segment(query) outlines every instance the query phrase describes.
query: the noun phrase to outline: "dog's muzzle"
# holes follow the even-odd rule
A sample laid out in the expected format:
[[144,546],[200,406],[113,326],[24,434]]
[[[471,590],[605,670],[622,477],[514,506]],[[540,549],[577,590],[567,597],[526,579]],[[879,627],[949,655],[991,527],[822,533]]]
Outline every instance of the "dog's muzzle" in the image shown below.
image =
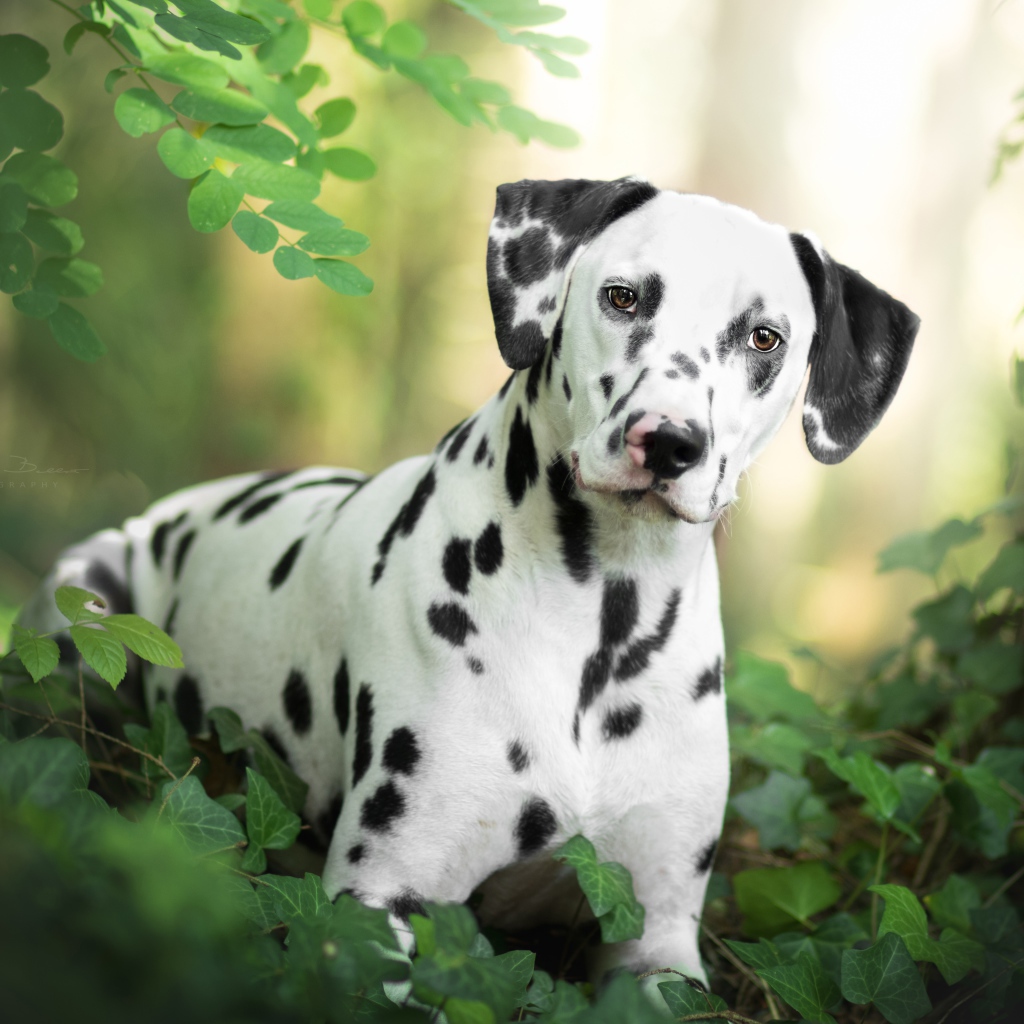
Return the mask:
[[689,469],[703,462],[706,456],[708,440],[706,432],[691,418],[680,424],[660,414],[642,413],[637,417],[634,413],[625,423],[625,448],[633,464],[639,468],[647,469],[658,479],[676,479]]

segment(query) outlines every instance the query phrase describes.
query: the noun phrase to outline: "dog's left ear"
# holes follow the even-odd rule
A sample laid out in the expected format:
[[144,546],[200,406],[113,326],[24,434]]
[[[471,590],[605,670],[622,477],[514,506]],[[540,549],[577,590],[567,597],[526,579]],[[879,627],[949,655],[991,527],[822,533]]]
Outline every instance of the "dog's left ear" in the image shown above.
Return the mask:
[[570,180],[552,181],[526,180],[498,187],[496,206],[489,234],[487,257],[488,287],[499,350],[505,362],[514,369],[525,369],[540,359],[560,320],[565,301],[574,254],[612,222],[638,208],[659,192],[647,182],[629,177],[611,181]]
[[829,464],[839,463],[854,451],[877,424],[893,398],[905,371],[920,321],[909,308],[866,280],[858,272],[834,261],[803,234],[791,234],[791,241],[811,291],[817,323],[809,355],[810,377],[805,397],[803,423],[807,447],[818,461]]

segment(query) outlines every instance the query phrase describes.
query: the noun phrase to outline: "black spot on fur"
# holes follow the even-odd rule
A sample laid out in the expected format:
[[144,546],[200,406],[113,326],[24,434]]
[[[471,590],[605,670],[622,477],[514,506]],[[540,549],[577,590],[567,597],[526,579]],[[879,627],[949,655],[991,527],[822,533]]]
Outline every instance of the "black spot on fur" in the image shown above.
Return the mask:
[[444,434],[435,447],[435,452],[439,454],[450,439],[464,424],[466,420],[462,420],[454,425]]
[[693,699],[696,701],[710,694],[720,693],[722,682],[722,664],[720,658],[715,661],[714,665],[701,672],[693,693]]
[[634,703],[609,711],[605,717],[602,729],[605,740],[621,739],[630,736],[640,724],[643,716],[643,710],[641,705]]
[[175,597],[169,609],[165,620],[164,629],[165,633],[171,636],[179,606],[179,598]]
[[537,453],[530,424],[523,419],[521,409],[517,407],[515,416],[510,429],[509,440],[505,466],[505,475],[506,487],[513,506],[518,506],[522,501],[527,489],[536,482],[539,471]]
[[[718,477],[710,499],[710,508],[713,509],[718,500],[718,489],[724,476],[727,463],[727,456],[724,455],[720,457]],[[712,444],[713,442],[713,434],[712,436]]]
[[283,496],[280,492],[275,494],[267,495],[254,502],[243,510],[238,519],[239,524],[247,523],[258,517],[266,512],[280,501]]
[[645,276],[640,286],[636,317],[651,321],[658,313],[664,297],[665,286],[663,280],[659,274],[653,273]]
[[410,498],[401,508],[378,544],[378,559],[372,571],[371,584],[376,584],[383,574],[389,552],[397,535],[407,537],[412,534],[424,509],[436,486],[436,477],[433,465],[417,484]]
[[639,613],[639,600],[636,582],[630,578],[610,579],[605,581],[602,598],[601,619],[601,645],[605,647],[620,645],[626,642],[636,625]]
[[582,673],[580,692],[578,700],[578,712],[585,712],[605,688],[611,676],[613,652],[602,646],[585,660]]
[[748,389],[758,398],[762,398],[769,393],[783,366],[783,349],[782,346],[770,353],[762,353],[749,349],[746,368]]
[[688,377],[695,380],[699,378],[700,372],[700,368],[696,362],[681,352],[675,352],[670,357],[671,361]]
[[545,340],[540,323],[535,320],[528,320],[511,329],[508,334],[505,347],[501,350],[507,364],[521,369],[532,365],[543,353],[545,346]]
[[371,764],[372,758],[372,728],[374,712],[372,694],[367,684],[362,684],[359,689],[356,701],[355,741],[352,771],[352,789],[357,785]]
[[696,869],[698,873],[706,873],[712,866],[717,849],[718,842],[716,838],[710,842],[699,854],[696,861]]
[[501,529],[497,522],[490,521],[475,541],[473,552],[474,560],[478,571],[485,575],[492,575],[502,566],[504,552]]
[[648,368],[644,367],[640,372],[630,389],[625,393],[615,402],[610,411],[609,415],[613,418],[621,413],[640,385],[648,374]]
[[387,906],[391,913],[403,921],[408,922],[410,915],[415,914],[421,916],[427,916],[422,897],[411,889],[407,889],[387,901]]
[[515,837],[520,857],[535,853],[544,847],[556,832],[557,822],[552,809],[546,801],[538,797],[533,797],[521,812],[515,827]]
[[555,296],[545,296],[538,302],[537,312],[542,315],[552,311],[556,308],[557,301]]
[[223,503],[217,510],[212,517],[214,521],[221,519],[243,504],[252,496],[262,489],[270,485],[280,479],[289,475],[288,471],[266,473],[259,480]]
[[643,345],[652,339],[654,335],[654,329],[650,324],[643,322],[638,322],[632,328],[629,335],[626,353],[627,362],[635,362]]
[[488,444],[488,437],[485,435],[482,436],[474,453],[473,460],[474,465],[478,465],[486,459],[489,453]]
[[287,765],[291,765],[290,759],[287,751],[283,743],[275,730],[272,727],[268,726],[259,731],[268,745],[279,758]]
[[725,327],[716,337],[716,352],[720,363],[724,363],[730,354],[747,352],[746,344],[755,320],[761,318],[764,312],[764,300],[757,296],[748,307],[733,317]]
[[361,842],[350,847],[345,856],[350,864],[357,864],[361,862],[365,855],[365,846]]
[[614,375],[605,373],[598,379],[605,399],[608,399],[611,395],[615,384]]
[[550,386],[552,375],[554,357],[553,350],[549,349],[545,362],[544,376],[546,385]]
[[543,364],[540,359],[531,366],[527,379],[526,394],[528,404],[533,405],[538,396],[540,380],[543,368]]
[[478,659],[474,657],[469,657],[467,660],[467,665],[472,673],[475,675],[482,675],[485,670],[484,664]]
[[667,642],[676,621],[681,595],[680,589],[674,589],[667,600],[665,609],[653,633],[640,639],[629,645],[616,664],[614,674],[617,681],[622,682],[639,675],[648,665],[651,655],[663,649]]
[[614,427],[610,433],[606,445],[606,450],[608,455],[613,457],[618,454],[622,441],[623,434],[620,427]]
[[551,351],[553,357],[557,358],[560,354],[561,347],[563,336],[563,316],[560,316],[557,321],[553,329]]
[[563,456],[558,455],[547,468],[548,489],[555,506],[555,525],[560,538],[561,553],[570,576],[579,584],[588,580],[593,567],[592,538],[592,515],[587,505],[575,496],[576,487],[570,470]]
[[151,537],[150,546],[153,560],[157,568],[161,566],[167,539],[169,533],[172,528],[172,524],[169,520],[156,525]]
[[382,759],[382,765],[387,771],[408,775],[412,775],[421,756],[415,735],[410,728],[404,726],[395,729],[385,742]]
[[317,821],[317,828],[325,840],[329,843],[341,814],[343,807],[343,795],[339,792],[332,799],[329,805],[319,817]]
[[515,370],[505,381],[499,390],[498,394],[499,398],[504,398],[516,376]]
[[297,559],[305,538],[301,537],[288,548],[275,565],[269,579],[270,590],[275,590],[283,584],[288,577]]
[[182,674],[177,681],[175,688],[173,701],[175,713],[189,735],[196,735],[202,731],[203,723],[203,703],[197,682],[193,677],[187,674]]
[[467,636],[478,632],[477,628],[465,610],[460,606],[452,602],[441,604],[435,602],[430,605],[427,615],[429,625],[434,633],[454,646],[460,647],[465,645]]
[[510,764],[514,772],[518,774],[524,771],[529,766],[529,758],[523,746],[516,740],[508,744],[507,755]]
[[553,270],[554,251],[548,230],[543,227],[534,227],[525,231],[522,235],[506,240],[504,246],[504,264],[506,273],[514,285],[523,287],[541,280]]
[[446,454],[447,461],[451,462],[455,462],[469,437],[472,431],[475,422],[472,418],[467,420],[453,438]]
[[[106,563],[101,561],[94,561],[89,564],[85,576],[85,587],[103,597],[109,612],[114,614],[133,613],[133,603],[131,594],[124,580],[120,579]],[[131,555],[132,547],[127,547],[126,558]]]
[[307,681],[301,672],[296,669],[292,669],[285,684],[282,694],[283,705],[287,716],[297,734],[304,735],[310,730],[312,722],[312,700]]
[[562,387],[567,401],[571,401],[572,397],[572,393],[567,376],[563,373],[562,383]]
[[293,491],[297,491],[325,486],[345,486],[352,485],[361,486],[366,482],[366,477],[336,476],[331,477],[315,480],[305,481],[294,485],[288,490]]
[[347,733],[350,717],[350,681],[346,659],[342,658],[334,677],[333,698],[333,707],[340,733],[344,737]]
[[396,819],[405,812],[405,798],[391,779],[384,783],[369,797],[363,803],[360,815],[360,823],[364,829],[374,832],[382,832],[388,830]]
[[471,574],[471,542],[463,538],[453,538],[447,545],[444,551],[442,559],[442,569],[445,579],[450,587],[457,592],[464,595],[468,593]]
[[705,364],[710,363],[710,354],[707,348],[702,346],[699,351],[701,357]]
[[678,379],[680,375],[679,372],[673,369],[664,371],[664,376],[669,379]]
[[196,530],[190,530],[181,536],[176,546],[175,551],[173,565],[173,577],[176,582],[179,579],[184,563],[190,548],[196,537]]

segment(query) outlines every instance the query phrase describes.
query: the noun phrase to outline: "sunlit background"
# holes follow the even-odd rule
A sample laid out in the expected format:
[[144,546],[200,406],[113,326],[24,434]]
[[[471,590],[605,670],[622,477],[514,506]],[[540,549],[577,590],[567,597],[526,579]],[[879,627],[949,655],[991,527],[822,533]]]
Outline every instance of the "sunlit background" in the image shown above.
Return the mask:
[[[719,538],[727,644],[789,661],[805,686],[818,686],[820,658],[838,679],[908,630],[906,610],[934,585],[911,574],[875,575],[876,552],[896,535],[980,510],[1003,493],[1012,420],[1007,366],[1024,333],[1015,320],[1024,303],[1024,161],[990,183],[998,140],[1018,109],[1012,98],[1024,84],[1024,3],[969,0],[561,0],[569,15],[553,30],[588,40],[579,80],[557,80],[453,9],[423,0],[384,2],[392,17],[413,16],[427,29],[433,49],[463,54],[475,74],[510,83],[524,106],[582,132],[582,147],[557,151],[455,124],[415,86],[357,60],[333,39],[316,40],[310,57],[330,68],[332,97],[350,87],[361,110],[344,141],[372,153],[381,170],[368,184],[329,183],[327,205],[374,242],[359,264],[377,283],[369,299],[343,299],[312,281],[286,282],[227,230],[210,237],[193,233],[185,217],[186,185],[163,170],[152,137],[132,141],[118,129],[101,81],[113,63],[96,40],[85,39],[71,60],[60,49],[67,16],[50,4],[4,0],[0,32],[25,31],[47,44],[54,67],[41,90],[67,114],[67,133],[57,154],[80,174],[81,194],[68,211],[86,231],[84,257],[102,265],[108,285],[87,307],[111,354],[91,367],[61,354],[45,329],[0,302],[0,452],[45,467],[87,469],[46,488],[0,488],[0,615],[10,616],[62,545],[137,512],[169,490],[229,472],[321,462],[375,470],[398,458],[427,450],[447,428],[481,403],[508,375],[495,349],[482,258],[496,184],[521,178],[645,176],[661,187],[706,193],[749,207],[765,218],[817,233],[830,253],[912,306],[924,323],[903,385],[881,426],[844,465],[822,467],[805,450],[797,412],[750,474],[739,505]],[[994,537],[959,552],[956,570],[966,575],[995,544]]]

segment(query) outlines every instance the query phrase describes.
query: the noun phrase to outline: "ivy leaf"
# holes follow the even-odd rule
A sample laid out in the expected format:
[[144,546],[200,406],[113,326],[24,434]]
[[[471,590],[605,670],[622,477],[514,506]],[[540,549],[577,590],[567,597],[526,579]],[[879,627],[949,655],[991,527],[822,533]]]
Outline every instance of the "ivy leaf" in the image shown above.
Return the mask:
[[115,102],[114,112],[116,120],[125,132],[135,138],[156,131],[175,120],[174,113],[155,92],[144,88],[134,88],[121,93]]
[[106,617],[103,621],[104,627],[127,647],[140,657],[153,664],[174,668],[184,668],[180,648],[176,642],[157,626],[140,616],[132,614],[117,614]]
[[841,994],[838,986],[824,971],[815,956],[803,952],[797,958],[795,963],[756,969],[756,973],[770,984],[772,988],[806,1020],[828,1024],[836,1024],[827,1010],[840,1001]]
[[271,875],[266,877],[265,882],[273,894],[274,904],[280,920],[289,923],[298,920],[312,921],[318,918],[330,918],[332,914],[332,905],[325,892],[319,877],[307,872],[302,879],[285,876]]
[[28,738],[16,743],[0,743],[0,791],[12,805],[28,803],[41,807],[55,807],[72,794],[87,791],[89,777],[89,765],[84,751],[74,742],[65,738],[44,739],[40,738]]
[[[657,986],[663,997],[671,1015],[676,1018],[694,1015],[706,1010],[719,1011],[728,1009],[726,1002],[720,997],[697,988],[682,980],[660,982]],[[705,1024],[711,1024],[710,1020]]]
[[232,228],[241,241],[251,250],[261,254],[271,251],[277,244],[279,237],[278,229],[271,221],[248,210],[240,210],[232,220]]
[[93,362],[100,358],[107,350],[88,321],[78,310],[61,301],[48,319],[50,330],[60,347],[83,362]]
[[943,928],[953,928],[969,934],[972,928],[970,916],[971,911],[981,907],[981,896],[976,886],[963,876],[951,874],[944,884],[941,890],[924,897],[924,901],[935,922]]
[[197,231],[206,233],[219,230],[230,223],[242,200],[244,193],[239,184],[223,175],[214,168],[203,174],[192,187],[188,199],[188,214],[190,222]]
[[748,943],[725,939],[725,944],[745,963],[756,968],[764,968],[782,965],[793,962],[793,957],[784,956],[775,943],[765,938],[761,938],[755,943]]
[[917,841],[919,841],[914,825],[941,790],[941,783],[934,773],[926,770],[926,766],[918,762],[908,762],[899,766],[892,774],[892,780],[899,792],[900,803],[893,816],[893,823]]
[[746,915],[745,930],[751,935],[771,935],[783,930],[795,920],[808,927],[810,917],[834,904],[842,891],[821,861],[810,861],[786,867],[754,869],[737,873],[732,880],[738,907]]
[[818,753],[834,774],[848,783],[867,800],[869,806],[882,821],[890,821],[901,802],[900,793],[892,778],[892,772],[888,767],[874,760],[862,750],[851,757],[840,757],[834,749],[827,749]]
[[[986,600],[1001,588],[1008,588],[1018,594],[1024,593],[1024,540],[1015,540],[1006,544],[1001,548],[993,562],[983,571],[975,587],[979,599]],[[1024,365],[1024,361],[1017,365]]]
[[264,849],[250,840],[250,844],[245,848],[240,866],[241,870],[253,875],[262,875],[267,869],[267,859]]
[[924,683],[918,683],[911,673],[907,672],[899,675],[892,681],[878,688],[876,692],[879,703],[879,712],[876,724],[878,729],[903,728],[920,726],[937,710],[944,705],[946,698],[935,679],[930,679]]
[[795,689],[790,683],[788,671],[783,665],[765,660],[747,652],[737,652],[734,671],[726,680],[726,693],[729,704],[740,708],[758,723],[778,719],[797,724],[820,720],[821,714],[810,695]]
[[842,995],[852,1003],[863,1005],[872,1001],[890,1024],[911,1024],[932,1008],[920,976],[901,938],[895,932],[889,932],[867,950],[845,950],[842,957]]
[[[162,760],[167,769],[176,777],[182,777],[192,764],[193,754],[186,731],[171,706],[165,701],[159,701],[152,709],[149,729],[133,723],[126,723],[124,729],[130,741],[136,748]],[[147,779],[161,783],[166,780],[166,775],[161,768],[146,757],[140,760],[140,770]]]
[[246,744],[253,754],[258,772],[268,781],[281,798],[286,807],[295,813],[301,813],[308,793],[308,787],[276,753],[264,737],[259,732],[251,731],[246,734]]
[[806,753],[817,744],[801,730],[785,723],[771,722],[764,726],[756,729],[741,725],[732,725],[730,729],[730,749],[735,753],[746,757],[769,768],[777,768],[795,777],[803,774]]
[[929,957],[923,957],[936,965],[948,985],[955,985],[965,977],[973,969],[983,971],[985,966],[985,953],[984,946],[953,928],[947,928],[942,931],[939,942],[932,940],[929,947]]
[[982,765],[975,764],[956,770],[956,777],[946,785],[945,792],[953,810],[952,821],[958,832],[991,859],[1004,856],[1008,848],[1008,838],[1017,810],[1017,803],[1001,786],[998,777]]
[[1024,652],[1019,644],[1005,644],[996,639],[978,645],[960,656],[957,661],[957,672],[987,693],[1002,696],[1021,686],[1024,681]]
[[369,907],[347,894],[342,894],[335,901],[332,912],[332,932],[338,939],[350,942],[374,941],[387,949],[398,949],[398,942],[390,925],[387,910]]
[[800,952],[810,952],[818,959],[825,971],[838,984],[841,978],[841,958],[843,950],[853,947],[857,943],[871,938],[865,930],[849,913],[841,912],[825,920],[810,934],[802,932],[789,932],[776,935],[773,940],[780,954],[788,961],[795,960]]
[[72,639],[85,661],[99,676],[116,688],[125,675],[127,666],[125,653],[121,642],[102,629],[84,625],[73,625],[68,629]]
[[951,549],[967,543],[982,534],[982,524],[977,520],[966,523],[958,519],[953,519],[944,523],[934,530],[908,534],[895,540],[879,554],[877,572],[882,573],[902,568],[910,568],[928,575],[935,575]]
[[[195,854],[206,854],[236,847],[245,841],[245,834],[236,816],[208,796],[199,780],[190,775],[182,779],[165,783],[160,790],[160,800],[163,804],[163,812],[160,819],[172,828]],[[156,819],[161,804],[155,801],[151,809],[150,819]]]
[[277,849],[286,849],[294,843],[299,833],[301,822],[298,816],[287,809],[271,785],[261,776],[247,768],[248,792],[246,799],[246,825],[250,841],[262,848]]
[[801,826],[804,821],[822,816],[826,810],[823,801],[812,795],[811,783],[806,778],[796,778],[783,772],[773,771],[764,783],[732,798],[731,805],[748,821],[758,829],[762,849],[784,848],[793,851],[799,848],[801,841]]
[[221,707],[214,707],[207,712],[207,717],[217,730],[221,750],[225,753],[231,753],[249,747],[249,734],[244,730],[239,715],[229,708]]
[[13,646],[19,658],[35,683],[47,676],[58,666],[60,654],[59,649],[55,641],[49,638],[37,636],[34,630],[28,630],[15,623],[12,627]]
[[894,932],[903,939],[910,954],[915,960],[927,959],[926,955],[928,939],[927,928],[927,921],[924,909],[914,894],[906,887],[894,884],[880,884],[869,887],[869,891],[877,893],[885,900],[885,908],[878,930],[879,938],[890,932]]

